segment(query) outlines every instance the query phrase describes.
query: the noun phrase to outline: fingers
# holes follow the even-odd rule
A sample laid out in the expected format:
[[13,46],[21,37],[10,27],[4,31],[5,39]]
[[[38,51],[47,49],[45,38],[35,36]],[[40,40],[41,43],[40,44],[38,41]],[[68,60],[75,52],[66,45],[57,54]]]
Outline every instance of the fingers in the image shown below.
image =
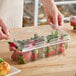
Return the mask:
[[49,12],[45,6],[44,9],[47,19],[47,23],[50,25],[52,25],[52,20],[50,16]]
[[57,15],[54,15],[52,19],[53,19],[53,23],[54,25],[58,25],[58,20]]
[[0,25],[4,34],[7,34],[5,35],[9,36],[9,31],[2,20],[1,18],[0,21]]
[[53,29],[57,29],[58,27],[58,21],[57,14],[54,14],[51,19],[50,19],[52,23],[52,27]]
[[6,39],[9,39],[9,36],[5,34],[1,29],[0,32],[0,40],[4,39],[8,40]]
[[53,21],[53,17],[51,17],[50,12],[49,12],[47,7],[44,6],[44,10],[47,18],[47,22],[49,25],[53,25],[54,24]]
[[3,39],[9,39],[9,31],[3,22],[1,18],[0,20],[0,28],[1,26],[0,33],[0,40]]
[[8,39],[7,35],[5,35],[0,29],[0,40],[4,39]]
[[50,25],[52,25],[52,21],[50,17],[48,15],[47,19],[47,23]]
[[[63,16],[62,15],[59,11],[55,13],[55,15],[54,13],[52,17],[50,17],[50,21],[48,18],[49,22],[51,22],[52,28],[56,29],[61,28],[63,28]],[[59,13],[58,14],[58,12],[59,12]]]
[[[59,11],[56,7],[57,6],[53,6],[53,10],[51,7],[51,9],[46,7],[44,7],[44,9],[47,19],[47,23],[52,26],[53,29],[58,29],[58,28],[63,26],[63,17]],[[50,9],[50,10],[49,11],[49,9]]]
[[58,16],[58,22],[59,26],[63,26],[63,17],[61,13],[59,13]]

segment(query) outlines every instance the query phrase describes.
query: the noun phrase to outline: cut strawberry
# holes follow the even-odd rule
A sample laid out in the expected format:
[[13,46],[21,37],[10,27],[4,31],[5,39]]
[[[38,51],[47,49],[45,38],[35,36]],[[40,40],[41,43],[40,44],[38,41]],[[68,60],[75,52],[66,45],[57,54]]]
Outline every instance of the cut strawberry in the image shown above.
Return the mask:
[[32,54],[31,50],[30,52],[27,52],[23,54],[23,57],[25,61],[26,62],[30,61]]

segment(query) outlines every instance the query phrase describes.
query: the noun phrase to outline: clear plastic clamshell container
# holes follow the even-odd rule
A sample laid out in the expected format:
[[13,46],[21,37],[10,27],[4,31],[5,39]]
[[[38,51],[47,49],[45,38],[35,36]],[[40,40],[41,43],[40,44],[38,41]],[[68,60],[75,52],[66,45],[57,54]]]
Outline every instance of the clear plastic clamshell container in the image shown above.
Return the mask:
[[9,44],[9,48],[11,52],[12,50],[12,56],[10,57],[14,60],[13,61],[19,62],[18,63],[22,64],[37,60],[48,57],[60,54],[64,52],[68,47],[68,42],[70,38],[71,37],[67,34],[69,33],[67,33],[63,30],[52,30],[51,32],[46,35],[42,35],[44,36],[38,34],[34,34],[34,35],[31,39],[31,36],[29,39],[21,40],[13,40],[12,42],[8,42]]
[[6,76],[12,76],[22,71],[12,66],[10,66],[11,70],[10,68],[10,73]]

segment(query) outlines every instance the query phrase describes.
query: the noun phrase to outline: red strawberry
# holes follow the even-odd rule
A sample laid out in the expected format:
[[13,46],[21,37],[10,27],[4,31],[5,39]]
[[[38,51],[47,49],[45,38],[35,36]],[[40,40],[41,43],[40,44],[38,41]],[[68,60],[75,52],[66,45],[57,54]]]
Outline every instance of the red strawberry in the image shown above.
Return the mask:
[[23,55],[23,52],[19,51],[15,51],[15,53],[14,51],[11,57],[13,60],[17,60],[18,59],[18,55]]
[[38,54],[33,53],[32,56],[32,60],[36,60],[38,56]]
[[30,52],[27,52],[23,54],[23,57],[26,63],[27,62],[31,59],[32,54],[31,50]]
[[25,62],[25,61],[23,57],[23,52],[22,52],[18,50],[19,51],[15,51],[12,56],[12,58],[13,60],[19,62],[17,63],[24,64]]
[[74,26],[76,26],[76,22],[72,22],[71,20],[71,25]]
[[51,51],[46,54],[46,56],[54,56],[52,55],[56,54],[56,52],[53,48]]
[[9,49],[12,51],[16,51],[17,47],[13,42],[8,42],[9,44]]
[[32,53],[32,60],[36,60],[38,57],[38,50],[34,50]]
[[70,22],[72,26],[76,26],[76,18],[72,17],[70,20]]
[[53,48],[52,48],[49,46],[46,53],[46,56],[52,56],[57,53],[56,52]]
[[13,52],[12,56],[10,57],[15,61],[18,59],[16,53],[17,52]]
[[17,50],[17,46],[12,42],[9,42],[9,47],[15,47]]
[[61,46],[59,46],[58,49],[58,53],[60,54],[64,52],[65,51],[65,47]]

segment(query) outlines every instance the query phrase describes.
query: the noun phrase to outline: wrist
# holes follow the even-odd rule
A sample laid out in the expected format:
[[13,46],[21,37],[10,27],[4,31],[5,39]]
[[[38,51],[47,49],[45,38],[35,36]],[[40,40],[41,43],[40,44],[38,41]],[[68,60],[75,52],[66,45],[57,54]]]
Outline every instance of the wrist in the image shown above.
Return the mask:
[[50,3],[51,6],[55,4],[54,1],[55,0],[42,0],[40,1],[44,4],[42,5],[49,5]]

